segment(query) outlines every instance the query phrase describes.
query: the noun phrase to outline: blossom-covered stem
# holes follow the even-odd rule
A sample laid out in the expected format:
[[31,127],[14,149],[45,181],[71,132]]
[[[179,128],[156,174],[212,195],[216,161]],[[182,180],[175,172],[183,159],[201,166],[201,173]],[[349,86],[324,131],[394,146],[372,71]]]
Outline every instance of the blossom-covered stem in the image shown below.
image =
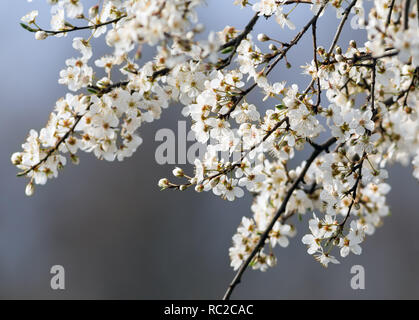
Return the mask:
[[[273,63],[268,67],[265,73],[266,76],[270,74],[274,69],[277,64],[284,58],[289,50],[298,43],[301,38],[306,32],[312,24],[316,22],[321,13],[325,7],[324,4],[319,10],[319,11],[303,28],[294,38],[290,43],[286,44],[284,49],[275,54],[268,58],[267,63],[274,58],[277,57]],[[235,98],[233,106],[229,110],[226,114],[219,115],[220,118],[228,118],[245,96],[251,92],[257,85],[256,82],[247,89],[241,93]]]
[[45,156],[38,162],[26,170],[17,174],[18,177],[24,176],[31,172],[32,171],[36,170],[40,165],[47,161],[50,156],[59,149],[60,145],[64,143],[74,131],[76,127],[80,121],[83,117],[83,115],[76,115],[74,119],[74,123],[70,128],[58,141],[55,146],[51,148]]
[[[223,69],[230,64],[236,52],[238,47],[242,41],[242,40],[246,38],[247,36],[253,29],[260,17],[259,13],[256,13],[245,28],[242,33],[241,33],[235,38],[221,46],[220,50],[226,49],[230,47],[233,47],[228,57],[221,61],[221,65],[217,66],[217,70],[221,70]],[[298,1],[285,1],[282,5],[299,4],[303,3],[308,4],[312,4],[312,2],[310,1],[300,1],[296,0]]]
[[[46,155],[35,164],[26,170],[18,173],[17,176],[20,177],[25,176],[29,173],[35,170],[42,164],[48,160],[59,148],[69,138],[71,134],[73,134],[78,124],[84,116],[89,110],[90,107],[88,107],[85,114],[79,115],[74,116],[74,123],[69,129],[48,152]],[[111,91],[112,89],[123,86],[127,84],[126,82],[120,82],[101,89],[93,87],[92,88],[99,91],[95,94],[99,96],[107,93]]]
[[260,16],[259,16],[257,12],[250,21],[245,28],[242,33],[241,33],[236,37],[230,41],[221,46],[220,50],[226,49],[230,47],[232,47],[232,49],[227,58],[225,58],[217,68],[217,70],[221,70],[223,69],[230,64],[233,58],[236,53],[237,49],[241,43],[243,39],[245,39],[250,32],[252,31]]
[[345,10],[341,21],[338,27],[331,45],[328,51],[328,55],[327,56],[329,57],[333,51],[339,39],[344,26],[353,7],[356,5],[357,1],[358,0],[353,0]]
[[243,161],[246,156],[258,146],[262,143],[266,141],[271,135],[273,133],[285,123],[287,123],[289,127],[289,121],[288,117],[286,117],[280,121],[270,130],[266,133],[260,142],[261,143],[256,144],[249,149],[241,158],[239,162],[240,163]]
[[284,212],[285,212],[286,206],[293,193],[304,179],[307,172],[311,165],[320,154],[324,151],[328,151],[329,147],[333,145],[337,140],[336,138],[332,138],[328,140],[328,141],[321,145],[319,145],[319,148],[315,148],[305,165],[301,172],[288,191],[283,200],[280,207],[268,226],[261,236],[256,246],[255,246],[250,254],[241,266],[233,279],[224,295],[223,300],[229,300],[233,292],[236,287],[240,282],[242,276],[251,262],[264,245],[274,225]]
[[324,6],[321,6],[317,14],[313,16],[313,17],[303,28],[294,38],[290,43],[286,45],[284,49],[276,54],[269,58],[270,60],[276,57],[275,61],[269,66],[266,72],[266,76],[267,75],[272,72],[272,71],[279,62],[285,57],[287,53],[291,48],[297,44],[302,37],[307,31],[317,20],[323,11],[326,5],[322,5]]
[[408,95],[410,91],[414,86],[416,79],[418,79],[419,77],[419,68],[418,66],[415,70],[415,71],[409,86],[406,90],[402,91],[394,100],[394,97],[391,97],[384,101],[384,105],[387,107],[389,107],[396,102],[405,96],[404,105],[406,104]]
[[348,208],[347,214],[346,215],[344,219],[340,225],[340,229],[342,230],[346,223],[350,215],[352,208],[354,205],[356,201],[358,187],[360,182],[362,178],[362,170],[364,159],[366,156],[365,154],[363,159],[362,159],[360,164],[359,164],[357,169],[358,169],[357,177],[354,185],[350,191],[349,189],[349,193],[352,193],[352,200]]
[[415,70],[415,71],[409,86],[406,90],[405,96],[403,104],[404,108],[407,104],[407,100],[410,92],[413,87],[414,87],[415,83],[415,82],[418,78],[419,71],[419,67],[418,66]]
[[95,24],[90,26],[74,27],[69,29],[63,30],[59,30],[55,31],[51,30],[45,30],[39,27],[39,31],[42,31],[50,35],[56,35],[58,34],[71,32],[83,30],[89,30],[87,29],[94,30],[100,28],[100,27],[115,23],[128,16],[124,15],[123,15],[119,17],[99,24]]
[[[226,174],[227,174],[240,166],[246,157],[249,153],[257,148],[260,144],[264,142],[279,128],[285,123],[289,124],[288,123],[289,120],[287,116],[285,118],[277,122],[277,123],[271,130],[267,131],[260,142],[252,146],[248,151],[244,153],[238,161],[234,163],[230,166],[219,172],[206,178],[205,180],[210,181]],[[179,185],[172,184],[167,187],[170,189],[180,189],[180,185]],[[192,185],[192,183],[189,183],[184,185],[184,186],[188,187]]]

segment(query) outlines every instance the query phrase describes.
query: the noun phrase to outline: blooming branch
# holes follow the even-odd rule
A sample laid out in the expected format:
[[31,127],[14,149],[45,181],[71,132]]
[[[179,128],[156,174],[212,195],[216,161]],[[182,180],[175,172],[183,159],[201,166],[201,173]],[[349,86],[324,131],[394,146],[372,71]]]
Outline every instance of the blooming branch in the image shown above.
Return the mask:
[[[12,154],[12,162],[29,181],[25,193],[32,196],[36,185],[44,184],[65,166],[68,154],[73,163],[79,163],[77,151],[92,152],[99,160],[120,161],[133,155],[142,143],[141,126],[159,119],[163,111],[176,103],[183,105],[181,114],[189,119],[195,141],[205,145],[203,154],[195,158],[193,174],[177,166],[172,172],[179,183],[162,177],[158,184],[161,189],[208,191],[229,201],[243,197],[246,191],[253,195],[252,217],[242,217],[229,252],[232,268],[237,272],[223,298],[229,299],[248,268],[264,271],[277,263],[275,246],[286,247],[297,232],[290,218],[312,212],[308,222],[309,232],[300,239],[307,247],[307,252],[324,266],[340,263],[333,251],[338,249],[341,258],[362,252],[361,245],[367,235],[372,235],[390,211],[385,198],[391,187],[386,183],[388,166],[396,162],[413,165],[413,176],[419,179],[419,2],[400,0],[378,0],[367,13],[362,0],[340,1],[315,0],[311,1],[259,0],[252,4],[247,0],[234,0],[235,5],[252,8],[254,15],[241,31],[230,25],[203,38],[204,27],[200,24],[196,10],[204,0],[106,0],[86,11],[81,0],[53,0],[51,30],[39,27],[36,21],[39,12],[34,10],[22,18],[22,26],[39,40],[67,35],[74,31],[88,30],[88,37],[73,37],[72,44],[78,55],[67,60],[58,80],[71,92],[58,100],[46,126],[39,131],[31,130],[20,151]],[[297,47],[311,29],[312,57],[302,69],[311,81],[304,90],[285,81],[271,82],[270,77],[280,64],[292,68],[287,58],[291,49]],[[252,35],[254,28],[262,17],[284,28],[295,29],[296,10],[311,11],[310,18],[288,43],[269,34]],[[319,43],[318,28],[327,10],[335,12],[340,21],[332,34],[328,51]],[[352,40],[344,47],[337,45],[349,20],[354,27],[364,30],[367,41],[361,45]],[[91,63],[93,55],[91,39],[102,37],[112,51]],[[308,159],[290,170],[290,160],[307,145],[314,149]],[[142,51],[146,45],[155,49],[152,59],[144,61]],[[321,133],[330,136],[324,144],[316,143]],[[87,25],[75,28],[71,20],[86,21]],[[254,98],[249,94],[257,90],[262,93],[263,99]],[[270,108],[262,111],[263,101],[268,101]],[[258,48],[261,42],[269,44],[264,49]]]

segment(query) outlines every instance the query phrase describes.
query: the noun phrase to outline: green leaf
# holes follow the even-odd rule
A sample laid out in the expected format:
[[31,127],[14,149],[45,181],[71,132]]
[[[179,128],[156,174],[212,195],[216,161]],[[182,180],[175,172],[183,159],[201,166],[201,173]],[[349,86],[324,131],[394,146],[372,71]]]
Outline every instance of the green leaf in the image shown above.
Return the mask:
[[276,105],[275,108],[278,108],[276,109],[280,110],[286,109],[286,106],[282,104],[278,104],[280,105]]
[[93,94],[97,94],[98,92],[98,90],[93,87],[89,87],[88,86],[87,91]]
[[39,30],[34,29],[23,23],[20,23],[21,27],[30,32],[36,32]]
[[225,48],[222,50],[221,51],[222,54],[227,54],[233,51],[234,47],[235,46],[230,46],[226,48]]

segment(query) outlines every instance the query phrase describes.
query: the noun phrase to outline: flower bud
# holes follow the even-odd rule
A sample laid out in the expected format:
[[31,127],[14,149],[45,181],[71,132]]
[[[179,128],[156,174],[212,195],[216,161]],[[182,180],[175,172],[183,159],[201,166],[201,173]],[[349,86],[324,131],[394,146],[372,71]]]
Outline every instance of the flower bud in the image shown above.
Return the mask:
[[163,178],[159,180],[158,185],[159,187],[164,189],[168,187],[169,187],[169,180],[167,178]]
[[290,178],[294,180],[295,179],[297,178],[297,174],[294,170],[290,170],[289,174]]
[[182,169],[178,167],[176,167],[172,172],[175,177],[183,177],[184,175],[184,173]]
[[48,34],[44,31],[37,31],[35,34],[35,39],[38,40],[43,40],[47,38],[48,36]]
[[277,261],[276,257],[272,254],[271,254],[267,257],[267,261],[266,261],[268,266],[270,267],[274,267],[277,263]]
[[204,186],[201,184],[195,186],[195,191],[198,192],[202,192],[204,190]]
[[15,153],[14,152],[11,158],[11,162],[15,165],[17,165],[21,164],[22,160],[22,153],[18,152]]
[[71,154],[70,158],[73,164],[78,165],[80,162],[80,160],[78,156],[73,154]]
[[94,6],[90,8],[88,14],[89,12],[89,17],[92,18],[96,17],[98,14],[99,10],[99,6],[97,5]]
[[266,34],[262,33],[259,33],[257,37],[258,41],[263,42],[269,41],[270,39]]
[[186,190],[187,188],[187,186],[185,185],[180,185],[179,190],[182,191]]
[[32,196],[34,194],[35,188],[33,182],[31,182],[33,181],[29,182],[27,186],[26,185],[25,194],[28,196]]

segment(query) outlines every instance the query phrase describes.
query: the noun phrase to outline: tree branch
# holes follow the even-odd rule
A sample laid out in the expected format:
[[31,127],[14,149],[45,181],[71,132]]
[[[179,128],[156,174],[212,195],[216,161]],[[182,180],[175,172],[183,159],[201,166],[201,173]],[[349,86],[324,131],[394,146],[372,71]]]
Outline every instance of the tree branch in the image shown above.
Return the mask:
[[89,26],[75,27],[65,30],[56,30],[58,31],[50,30],[45,30],[41,28],[40,27],[38,31],[43,31],[50,35],[55,35],[63,33],[72,32],[77,31],[91,29],[89,30],[94,30],[107,25],[114,23],[115,23],[128,16],[124,14],[124,15],[121,16],[112,20],[107,21],[102,23]]
[[[294,38],[290,43],[285,45],[285,49],[279,51],[273,55],[272,55],[264,62],[268,62],[276,57],[275,61],[270,65],[265,73],[266,76],[270,74],[278,63],[285,57],[287,53],[292,47],[296,45],[312,24],[316,22],[321,13],[325,7],[325,5],[323,5],[318,12],[303,28]],[[245,96],[251,92],[257,85],[256,82],[247,89],[238,95],[233,101],[233,105],[226,114],[220,114],[218,118],[228,118]]]
[[233,279],[224,295],[223,300],[229,300],[231,295],[236,287],[240,282],[242,276],[253,259],[259,251],[263,248],[271,230],[276,222],[281,216],[285,212],[286,206],[292,195],[299,185],[303,180],[307,172],[311,165],[318,156],[324,151],[328,151],[329,147],[333,145],[337,141],[336,138],[332,138],[320,146],[320,148],[315,148],[313,152],[307,161],[303,169],[298,177],[294,182],[288,191],[281,205],[276,214],[266,229],[261,236],[257,244],[251,253],[243,263]]
[[356,4],[357,0],[353,0],[343,13],[343,17],[339,25],[331,45],[328,51],[327,57],[328,56],[329,57],[333,51],[339,39],[344,26],[352,9]]

